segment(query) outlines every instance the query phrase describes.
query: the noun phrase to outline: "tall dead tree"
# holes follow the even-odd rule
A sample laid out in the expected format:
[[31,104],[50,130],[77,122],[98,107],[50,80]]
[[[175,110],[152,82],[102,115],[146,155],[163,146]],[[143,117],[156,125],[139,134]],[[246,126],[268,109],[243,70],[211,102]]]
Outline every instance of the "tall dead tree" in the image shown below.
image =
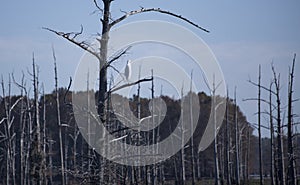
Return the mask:
[[259,64],[258,84],[258,114],[257,112],[258,116],[258,133],[259,139],[258,137],[259,142],[258,140],[259,146],[259,167],[260,181],[260,185],[263,185],[263,177],[262,160],[262,154],[261,137],[261,67]]
[[65,185],[65,172],[64,155],[63,144],[62,127],[60,115],[60,103],[59,98],[58,83],[57,66],[56,62],[56,58],[55,53],[53,48],[53,52],[54,68],[54,73],[55,83],[56,101],[57,116],[57,120],[59,131],[59,141],[60,153],[61,171],[61,184],[64,185]]
[[33,87],[34,95],[33,104],[34,102],[33,108],[34,106],[33,122],[34,130],[33,141],[30,153],[30,157],[31,167],[30,171],[31,175],[31,180],[37,184],[42,184],[43,177],[42,177],[40,164],[42,163],[41,139],[41,131],[40,120],[39,99],[39,83],[38,76],[39,71],[37,66],[35,63],[35,58],[33,53],[32,61],[33,59],[32,65],[32,69]]
[[[154,77],[153,68],[151,71],[151,80],[152,78],[151,85],[151,93],[152,103],[151,107],[152,111],[152,114],[154,114],[155,106],[154,97],[155,99],[155,90],[154,81]],[[152,181],[152,185],[156,185],[157,183],[157,165],[155,164],[153,164],[153,167],[151,171],[152,176],[151,183]],[[152,143],[156,143],[155,131],[153,131],[152,134]],[[155,149],[155,145],[153,145],[152,151],[153,157],[156,153]],[[151,120],[153,125],[155,125],[155,122],[154,115],[153,115]]]
[[212,96],[212,105],[213,113],[212,111],[213,117],[212,115],[214,126],[214,139],[215,137],[214,146],[214,158],[215,180],[215,185],[220,185],[219,165],[218,150],[218,140],[217,133],[219,128],[217,128],[216,112],[217,110],[216,99],[216,95],[215,93],[217,88],[215,84],[215,80],[214,80],[212,90],[211,88]]
[[19,170],[20,176],[18,181],[16,182],[19,184],[25,184],[25,175],[24,171],[25,167],[25,146],[24,148],[25,140],[25,132],[26,124],[25,126],[26,120],[26,116],[25,112],[26,108],[24,98],[23,96],[27,97],[27,92],[25,86],[25,82],[24,80],[25,76],[23,72],[22,75],[21,84],[17,83],[13,75],[12,76],[14,83],[20,90],[20,97],[22,97],[22,99],[20,103],[20,121],[19,119],[20,125],[20,147],[20,151],[19,156],[20,160]]
[[296,181],[294,169],[294,160],[293,141],[293,129],[292,131],[293,125],[293,116],[292,109],[293,99],[292,97],[293,93],[293,89],[294,71],[296,57],[296,53],[294,56],[291,70],[289,72],[288,92],[288,124],[287,122],[288,130],[287,136],[288,142],[288,164],[287,183],[289,185],[295,185],[296,183]]
[[275,183],[274,174],[275,176],[274,172],[276,172],[275,155],[275,151],[274,134],[273,116],[272,96],[272,91],[271,91],[273,82],[270,83],[269,100],[269,113],[270,131],[270,144],[271,142],[270,151],[270,157],[271,155],[270,164],[271,168],[270,171],[271,185],[274,185]]
[[[195,165],[194,148],[194,140],[193,135],[190,140],[191,156],[191,164],[192,180],[192,185],[195,185]],[[193,105],[192,92],[193,76],[193,72],[191,72],[190,87],[190,93],[189,91],[190,95],[189,100],[190,118],[189,118],[190,120],[190,124],[191,130],[194,130],[193,125]]]
[[277,171],[279,183],[281,185],[285,185],[285,181],[283,156],[282,137],[282,132],[281,113],[281,109],[280,90],[280,75],[277,76],[274,66],[272,64],[272,69],[273,73],[275,88],[275,92],[277,107],[277,119],[276,117],[277,125],[277,152],[276,150],[277,156]]
[[230,130],[229,126],[229,122],[228,118],[229,110],[228,110],[229,108],[228,103],[229,105],[229,101],[228,90],[227,92],[226,104],[225,121],[225,147],[225,154],[224,175],[226,175],[226,181],[227,185],[231,185],[230,167],[230,148],[229,150],[230,137],[229,130]]
[[47,166],[46,161],[46,143],[47,145],[46,140],[46,98],[45,94],[44,85],[42,85],[43,97],[43,122],[42,139],[42,144],[43,148],[42,157],[42,178],[43,176],[42,184],[47,184],[46,167]]
[[76,37],[82,33],[83,29],[78,33],[73,33],[75,32],[69,33],[59,32],[48,28],[44,28],[64,38],[70,42],[76,45],[82,49],[88,52],[97,58],[99,62],[99,84],[98,109],[98,113],[102,122],[105,123],[106,118],[105,109],[105,104],[107,93],[107,69],[114,61],[119,59],[121,55],[125,54],[127,52],[120,52],[120,56],[115,57],[114,56],[112,60],[108,60],[108,49],[109,33],[112,27],[123,21],[129,17],[139,14],[149,12],[157,12],[162,14],[166,14],[177,18],[186,22],[192,25],[197,28],[206,32],[210,32],[203,28],[186,18],[171,12],[163,10],[159,8],[142,8],[138,10],[127,12],[122,16],[114,20],[112,19],[111,14],[111,4],[114,0],[102,0],[102,4],[103,8],[100,7],[97,0],[94,0],[94,3],[97,9],[103,14],[101,20],[102,25],[101,38],[98,40],[100,44],[100,49],[99,47],[100,53],[94,50],[85,42],[77,41]]
[[238,117],[237,112],[238,114],[237,108],[236,93],[236,89],[235,87],[234,96],[235,111],[234,115],[235,123],[234,121],[235,125],[235,164],[236,162],[235,171],[235,176],[236,184],[239,185],[240,183],[240,172],[239,170],[240,166],[239,168],[240,163],[239,158],[239,132]]
[[[5,139],[7,143],[6,154],[6,184],[10,184],[11,182],[11,152],[12,154],[11,148],[12,150],[11,143],[11,139],[10,128],[12,123],[11,122],[9,111],[9,107],[10,105],[7,100],[5,89],[5,85],[4,83],[3,76],[0,77],[2,77],[1,82],[2,88],[2,92],[4,104],[5,116],[1,121],[1,123],[3,122],[7,123],[4,125],[4,129]],[[10,98],[10,94],[9,92],[8,95],[9,100]],[[8,91],[10,92],[10,90]]]

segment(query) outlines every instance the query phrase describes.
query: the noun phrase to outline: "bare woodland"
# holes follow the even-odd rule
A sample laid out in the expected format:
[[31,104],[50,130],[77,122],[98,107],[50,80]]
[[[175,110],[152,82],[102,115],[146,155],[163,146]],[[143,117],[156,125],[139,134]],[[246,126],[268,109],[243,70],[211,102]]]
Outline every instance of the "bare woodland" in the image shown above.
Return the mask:
[[[151,109],[161,110],[152,100],[156,98],[153,92],[159,92],[164,87],[156,87],[153,76],[113,88],[108,78],[108,70],[115,70],[113,64],[128,52],[130,47],[120,51],[114,56],[108,56],[109,31],[116,25],[131,16],[146,13],[158,13],[172,16],[205,32],[209,31],[185,17],[159,8],[143,8],[125,13],[120,18],[112,19],[110,8],[112,3],[118,3],[111,0],[93,0],[96,10],[101,14],[100,23],[99,50],[95,51],[89,47],[89,43],[78,39],[79,35],[83,35],[83,28],[78,32],[64,32],[49,28],[44,29],[92,54],[99,62],[99,86],[96,93],[91,90],[88,73],[86,81],[86,91],[78,92],[71,92],[72,78],[68,84],[59,84],[58,73],[63,71],[63,66],[59,66],[59,58],[52,47],[53,59],[53,77],[53,92],[45,94],[43,84],[39,79],[39,67],[34,55],[32,57],[32,68],[23,74],[21,79],[16,79],[13,74],[9,74],[9,80],[5,81],[3,75],[1,80],[0,113],[0,184],[138,184],[152,185],[159,184],[216,184],[259,184],[294,185],[299,183],[300,165],[299,157],[300,151],[300,138],[297,131],[296,113],[292,109],[297,97],[294,92],[295,80],[296,53],[292,58],[288,73],[288,82],[281,81],[280,74],[276,74],[276,67],[271,63],[272,77],[263,76],[259,65],[257,81],[249,80],[249,86],[257,88],[257,97],[251,97],[243,101],[257,101],[257,124],[249,123],[237,104],[237,98],[240,98],[238,87],[228,91],[227,97],[219,97],[214,94],[215,89],[210,89],[211,94],[190,91],[186,96],[182,95],[180,99],[174,99],[161,93],[160,97],[164,100],[167,106],[167,115],[159,126],[148,133],[127,129],[114,114],[110,99],[113,95],[121,103],[130,101],[130,107],[137,118],[144,118],[150,115],[149,102],[153,104]],[[181,150],[166,161],[152,165],[137,167],[127,166],[114,163],[102,157],[83,138],[75,121],[74,114],[75,110],[81,113],[87,124],[97,116],[114,137],[132,145],[147,145],[161,141],[173,131],[182,114],[184,124],[189,124],[193,121],[191,113],[193,109],[192,96],[198,97],[201,110],[195,132],[187,144],[182,146]],[[215,104],[218,98],[226,99],[226,111],[221,128],[214,128],[220,132],[215,132],[215,141],[204,151],[198,152],[198,146],[211,113],[211,109],[215,110]],[[137,91],[134,96],[129,98],[118,95],[116,90],[136,85]],[[72,105],[72,93],[82,94],[84,107],[76,107]],[[91,94],[96,94],[97,115],[90,115]],[[141,84],[148,84],[150,90],[148,98],[140,97]],[[184,114],[182,110],[183,101],[189,102],[189,114]],[[287,95],[282,96],[281,83],[288,83]],[[261,78],[271,78],[270,84],[261,84]],[[11,94],[12,86],[19,88],[19,94]],[[269,137],[262,137],[262,129],[268,130]],[[287,97],[287,105],[282,104],[282,97]],[[266,104],[269,110],[261,110],[262,104]],[[88,128],[88,134],[96,134],[97,130],[92,131]],[[139,150],[137,155],[142,155]],[[233,94],[232,99],[229,94]]]

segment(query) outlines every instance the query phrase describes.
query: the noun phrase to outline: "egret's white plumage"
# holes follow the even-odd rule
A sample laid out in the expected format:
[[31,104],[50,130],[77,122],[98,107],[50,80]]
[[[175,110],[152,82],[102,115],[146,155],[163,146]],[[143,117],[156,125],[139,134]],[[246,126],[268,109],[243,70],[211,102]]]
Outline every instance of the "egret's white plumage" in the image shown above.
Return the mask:
[[128,60],[125,68],[125,72],[124,75],[127,81],[129,81],[129,80],[131,76],[131,60]]

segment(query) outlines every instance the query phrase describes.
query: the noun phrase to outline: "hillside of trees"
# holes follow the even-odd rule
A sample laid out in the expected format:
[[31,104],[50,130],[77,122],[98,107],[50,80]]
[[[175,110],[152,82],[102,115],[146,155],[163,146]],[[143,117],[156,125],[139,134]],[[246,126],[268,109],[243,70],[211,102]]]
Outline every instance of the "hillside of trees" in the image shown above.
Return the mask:
[[[58,98],[60,114],[63,156],[63,169],[61,162],[60,140],[57,107],[56,90],[51,94],[42,94],[38,99],[37,105],[34,99],[27,97],[23,91],[23,95],[1,97],[0,117],[1,123],[0,130],[1,134],[0,147],[1,151],[0,166],[0,174],[1,184],[27,184],[38,182],[45,184],[59,184],[61,180],[61,173],[62,169],[65,176],[66,184],[95,184],[104,180],[108,184],[151,184],[155,181],[162,184],[174,183],[181,184],[185,181],[196,182],[214,178],[215,172],[214,144],[202,152],[198,153],[198,146],[209,118],[211,106],[211,97],[202,92],[197,94],[201,108],[198,124],[192,138],[183,149],[166,161],[158,164],[144,167],[129,167],[110,162],[104,159],[91,148],[81,135],[75,122],[72,101],[72,93],[61,87],[58,91]],[[216,140],[217,146],[218,174],[222,183],[236,183],[238,174],[241,182],[246,183],[251,179],[256,178],[259,173],[258,152],[258,137],[254,135],[254,130],[248,122],[246,118],[232,99],[227,99],[227,112],[222,126]],[[154,132],[156,143],[168,136],[176,126],[180,113],[180,100],[175,100],[167,96],[161,96],[168,108],[167,115],[160,126]],[[270,178],[271,165],[272,161],[269,138],[263,138],[262,142],[263,172],[266,179]],[[128,136],[123,141],[133,143],[135,133],[129,130],[119,129],[120,123],[114,121],[115,127],[110,127],[111,131],[117,137],[121,134]],[[149,98],[140,98],[141,117],[149,116]],[[139,98],[135,95],[129,99],[131,110],[136,113]],[[128,101],[128,99],[116,94],[120,101]],[[300,144],[300,138],[297,138],[296,145]],[[287,145],[285,136],[283,146]],[[41,135],[38,141],[37,135]],[[288,149],[284,147],[284,152]],[[300,170],[298,165],[297,171]]]

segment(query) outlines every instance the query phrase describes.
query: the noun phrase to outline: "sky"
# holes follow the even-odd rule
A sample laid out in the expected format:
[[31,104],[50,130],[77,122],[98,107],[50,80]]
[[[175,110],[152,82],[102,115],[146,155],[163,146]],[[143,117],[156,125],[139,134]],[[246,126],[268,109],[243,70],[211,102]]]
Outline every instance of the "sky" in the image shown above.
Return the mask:
[[[233,92],[235,85],[237,89],[237,100],[240,107],[247,117],[249,122],[255,124],[257,119],[254,113],[257,111],[256,102],[242,101],[246,98],[253,98],[257,96],[257,88],[250,84],[247,80],[257,81],[258,67],[261,63],[263,85],[268,86],[272,77],[271,65],[272,61],[277,72],[281,74],[281,82],[283,105],[285,107],[287,97],[286,93],[288,72],[294,53],[300,56],[300,1],[261,1],[257,0],[247,1],[207,1],[191,0],[187,1],[177,0],[170,1],[146,0],[115,0],[112,5],[112,19],[123,15],[122,11],[136,10],[142,7],[149,8],[153,7],[168,10],[184,16],[209,30],[210,34],[203,32],[184,22],[168,16],[155,13],[147,13],[128,18],[123,24],[144,20],[162,20],[171,22],[181,25],[190,30],[205,41],[217,58],[224,75],[230,96],[233,97]],[[1,25],[0,34],[0,73],[8,83],[8,73],[14,73],[17,80],[21,78],[22,70],[26,75],[28,85],[31,81],[27,71],[31,69],[32,55],[33,51],[40,70],[40,79],[46,87],[46,91],[50,92],[54,89],[53,70],[53,62],[51,48],[52,44],[55,48],[58,65],[59,79],[60,86],[67,87],[69,77],[74,75],[78,63],[85,52],[70,43],[42,29],[43,26],[66,32],[79,31],[81,24],[84,28],[84,38],[90,40],[94,38],[95,34],[101,32],[100,15],[96,10],[92,1],[80,0],[57,0],[39,1],[35,0],[19,1],[0,1],[0,21]],[[300,73],[299,60],[297,60],[295,75],[295,99],[300,97]],[[296,101],[294,109],[294,114],[300,114],[300,103]],[[266,126],[268,122],[267,117],[262,119]],[[267,94],[263,93],[263,97],[267,98]],[[298,117],[294,121],[300,121]],[[268,131],[264,131],[266,136]]]

